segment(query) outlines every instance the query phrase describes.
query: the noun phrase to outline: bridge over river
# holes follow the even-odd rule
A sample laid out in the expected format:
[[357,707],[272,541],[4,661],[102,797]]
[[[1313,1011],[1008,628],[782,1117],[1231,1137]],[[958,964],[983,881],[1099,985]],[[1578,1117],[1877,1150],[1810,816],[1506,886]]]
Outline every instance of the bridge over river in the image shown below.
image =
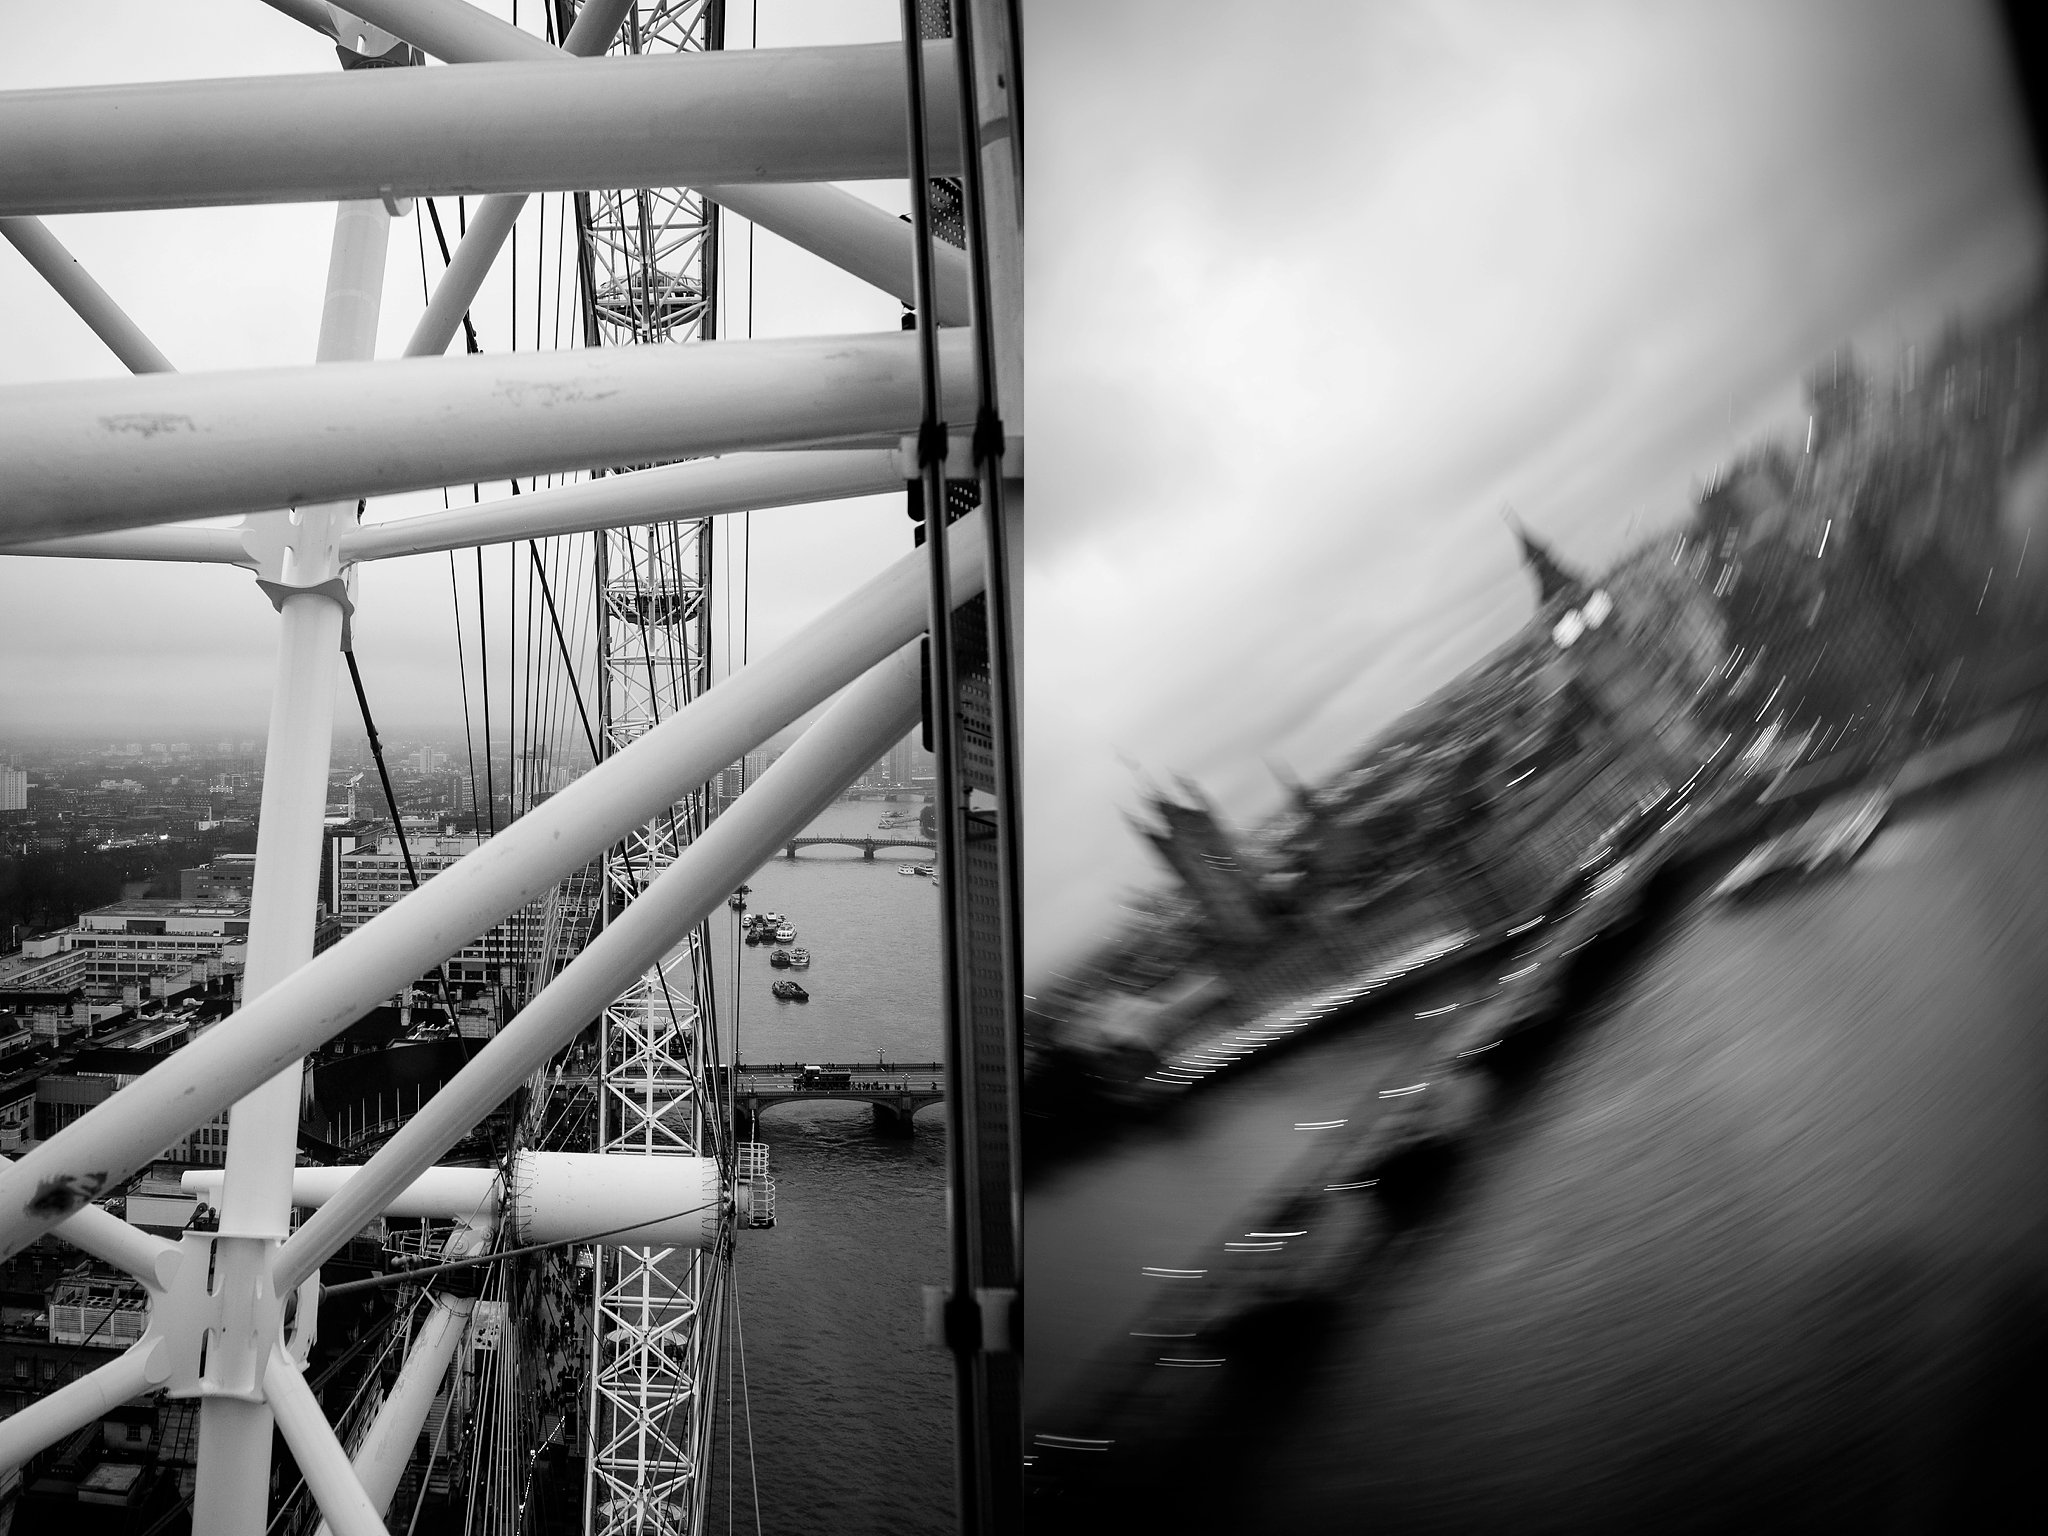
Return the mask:
[[935,854],[935,842],[914,838],[898,838],[865,836],[812,836],[791,839],[785,845],[785,857],[794,861],[799,849],[825,845],[836,845],[860,849],[865,860],[872,861],[877,851],[883,849],[913,849]]
[[[945,1100],[943,1063],[831,1063],[799,1063],[741,1064],[736,1068],[721,1068],[721,1086],[730,1085],[736,1125],[749,1126],[765,1111],[780,1104],[831,1101],[863,1102],[871,1105],[875,1127],[886,1135],[909,1136],[914,1133],[914,1116],[921,1110]],[[821,1074],[832,1079],[836,1086],[805,1086]]]

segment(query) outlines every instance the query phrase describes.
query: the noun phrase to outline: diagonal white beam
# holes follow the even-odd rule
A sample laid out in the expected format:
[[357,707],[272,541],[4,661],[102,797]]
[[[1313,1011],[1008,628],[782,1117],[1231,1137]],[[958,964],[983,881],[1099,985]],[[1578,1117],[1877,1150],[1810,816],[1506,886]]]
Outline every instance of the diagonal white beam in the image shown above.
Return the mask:
[[[891,334],[440,358],[0,387],[0,463],[6,464],[6,495],[0,498],[0,544],[524,475],[912,431],[918,415],[915,337]],[[957,421],[971,416],[973,395],[967,332],[941,336],[949,410]]]
[[[668,952],[787,838],[794,835],[916,721],[919,705],[919,656],[914,643],[899,651],[850,688],[765,774],[679,854],[676,860],[511,1021],[351,1179],[286,1241],[273,1267],[273,1285],[296,1285],[314,1272],[466,1133],[579,1033],[592,1017]],[[962,601],[980,587],[976,576],[961,591]]]
[[[373,1510],[381,1516],[388,1509],[455,1352],[464,1336],[475,1305],[474,1298],[439,1294],[432,1296],[427,1316],[408,1345],[402,1370],[379,1406],[351,1461]],[[442,1260],[462,1259],[489,1247],[490,1231],[471,1225],[459,1226],[442,1247]],[[327,1536],[333,1526],[323,1523],[317,1536]]]
[[[358,13],[437,56],[452,62],[486,62],[499,59],[593,57],[604,53],[633,0],[589,0],[578,13],[561,50],[471,7],[442,0],[429,4],[414,0],[408,4],[372,4],[373,16],[358,6]],[[438,355],[445,350],[482,284],[526,201],[526,193],[492,195],[484,199],[469,219],[467,229],[404,350],[406,356]],[[483,30],[482,46],[472,52],[454,53],[456,41],[424,23],[445,13],[459,29]],[[391,24],[403,19],[405,31]]]
[[[180,1250],[177,1245],[145,1232],[100,1207],[88,1204],[78,1207],[57,1230],[58,1235],[85,1252],[136,1277],[154,1292],[168,1287]],[[0,1166],[14,1160],[0,1153]]]
[[[708,186],[700,189],[724,208],[817,255],[907,304],[914,304],[914,232],[910,224],[835,186],[758,184]],[[959,326],[970,323],[969,270],[966,253],[938,242],[933,257],[934,304],[940,325]]]
[[166,526],[53,539],[0,547],[0,555],[145,560],[164,562],[254,564],[237,529]]
[[[459,0],[352,0],[346,8],[354,15],[415,45],[428,55],[452,64],[559,60],[565,52],[592,55],[602,52],[632,6],[632,0],[592,0],[582,6],[562,48]],[[593,47],[578,48],[578,29],[585,29],[585,42],[601,29]]]
[[389,1536],[380,1513],[372,1503],[312,1391],[288,1353],[281,1347],[271,1349],[263,1372],[266,1402],[328,1526],[338,1536]]
[[169,1348],[164,1340],[152,1337],[141,1340],[115,1359],[0,1420],[0,1471],[17,1467],[42,1450],[164,1382],[170,1373]]
[[[573,69],[536,61],[0,93],[0,215],[417,196],[901,178],[908,165],[902,49],[885,44],[583,60]],[[934,175],[956,173],[960,152],[951,50],[929,44]]]
[[[927,610],[927,557],[920,550],[902,559],[809,625],[776,652],[731,677],[245,1006],[147,1074],[0,1172],[0,1259],[73,1213],[96,1190],[133,1173],[170,1142],[333,1036],[394,991],[673,803],[689,785],[698,784],[924,632]],[[975,550],[981,538],[978,513],[961,520],[955,550]],[[963,594],[979,581],[977,556],[956,561],[955,588]]]
[[323,0],[265,0],[266,4],[306,26],[332,39],[336,38],[335,19],[332,10]]
[[4,236],[132,372],[174,372],[173,365],[40,221],[29,217],[0,218],[0,236]]
[[98,1207],[89,1205],[79,1210],[58,1229],[58,1235],[88,1254],[128,1272],[153,1292],[167,1288],[180,1255],[179,1246],[144,1231]]

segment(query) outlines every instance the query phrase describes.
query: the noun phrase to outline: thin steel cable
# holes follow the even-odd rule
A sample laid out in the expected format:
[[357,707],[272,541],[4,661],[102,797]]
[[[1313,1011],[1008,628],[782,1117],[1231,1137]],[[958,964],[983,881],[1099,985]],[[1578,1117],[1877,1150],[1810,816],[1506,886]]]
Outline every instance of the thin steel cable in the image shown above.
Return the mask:
[[[543,569],[540,574],[540,587],[543,599],[560,652],[586,740],[594,761],[599,760],[601,756],[595,729],[576,680],[568,644],[550,586]],[[529,541],[529,552],[537,567],[539,563],[539,556],[533,553],[533,545]]]
[[[484,743],[484,778],[486,798],[486,811],[491,837],[496,834],[495,803],[492,756],[492,733],[488,657],[489,653],[483,551],[480,545],[475,551],[482,711]],[[478,487],[473,486],[473,497],[480,506]]]
[[[454,625],[463,707],[465,743],[472,800],[472,827],[477,826],[477,791],[473,740],[470,728],[470,707],[466,679],[466,664],[462,639],[459,588],[457,583],[454,551],[448,553]],[[427,274],[424,241],[424,224],[420,217],[419,203],[424,203],[433,222],[446,269],[448,249],[431,199],[421,199],[415,205],[414,218],[424,304],[431,304],[431,293]],[[464,324],[470,352],[477,351],[473,329],[465,311]],[[450,506],[448,492],[445,486],[442,491],[445,512]]]
[[[446,271],[452,259],[434,199],[424,199],[435,234],[444,265],[444,280]],[[466,308],[462,320],[467,352],[474,355],[480,350],[471,314]]]
[[[402,818],[385,761],[381,740],[376,730],[356,657],[351,648],[344,655],[370,747],[395,832],[410,890],[418,890],[420,881],[405,833]],[[456,1023],[457,1015],[443,963],[436,963],[432,974],[438,985],[451,1028]]]
[[462,695],[465,744],[472,801],[472,832],[481,831],[482,819],[479,813],[474,741],[471,729],[471,708],[466,679],[466,663],[461,621],[459,587],[454,551],[448,554],[459,674]]
[[730,1267],[729,1280],[733,1301],[734,1328],[739,1356],[742,1396],[747,1431],[749,1472],[756,1536],[760,1536],[761,1524],[754,1434],[752,1425],[750,1389],[747,1371],[739,1293],[738,1268],[736,1261]]

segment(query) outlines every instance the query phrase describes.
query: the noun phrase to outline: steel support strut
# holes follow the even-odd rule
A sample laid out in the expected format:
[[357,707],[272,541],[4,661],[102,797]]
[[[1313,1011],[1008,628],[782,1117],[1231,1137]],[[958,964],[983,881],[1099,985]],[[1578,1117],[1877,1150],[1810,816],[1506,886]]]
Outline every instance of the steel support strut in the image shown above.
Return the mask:
[[[415,196],[890,179],[904,174],[901,55],[883,44],[641,58],[472,64],[440,69],[389,69],[0,93],[0,216]],[[950,55],[941,47],[929,62],[945,116],[936,152],[942,174],[958,171]]]
[[[388,1508],[449,1366],[466,1333],[476,1300],[468,1295],[435,1294],[407,1352],[403,1366],[362,1438],[351,1464],[373,1512],[381,1519]],[[457,1227],[443,1246],[442,1257],[453,1261],[488,1248],[491,1234],[487,1228],[467,1224]],[[329,1519],[320,1526],[318,1536],[332,1536],[337,1527]]]
[[6,238],[132,372],[174,372],[173,365],[39,220],[27,217],[0,218],[0,235]]
[[[347,601],[336,552],[341,524],[353,521],[353,506],[333,504],[265,515],[259,535],[277,553],[264,567],[265,585],[281,612],[281,638],[269,726],[245,977],[247,996],[262,996],[312,958],[339,652]],[[301,1099],[301,1062],[295,1059],[235,1105],[230,1116],[216,1263],[220,1294],[265,1293],[273,1253],[288,1231]],[[280,1369],[297,1380],[297,1366],[274,1355],[275,1325],[257,1309],[247,1347],[271,1358],[262,1368],[265,1393],[249,1396],[225,1390],[202,1395],[194,1529],[234,1536],[255,1536],[268,1523],[269,1462],[273,1416],[266,1386]],[[362,359],[373,351],[391,216],[381,203],[356,202],[338,207],[318,352],[319,362]]]
[[[890,334],[440,358],[0,387],[0,459],[8,468],[7,496],[0,503],[0,541],[12,544],[49,537],[294,506],[468,482],[731,452],[853,440],[893,446],[917,419],[914,339]],[[940,337],[941,354],[957,362],[947,406],[973,409],[967,334],[950,330]]]

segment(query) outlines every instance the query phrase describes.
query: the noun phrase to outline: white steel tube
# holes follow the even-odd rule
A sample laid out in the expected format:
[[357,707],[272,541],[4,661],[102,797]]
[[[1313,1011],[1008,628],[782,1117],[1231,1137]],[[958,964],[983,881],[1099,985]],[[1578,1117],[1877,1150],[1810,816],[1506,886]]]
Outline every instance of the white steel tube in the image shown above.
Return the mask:
[[[919,658],[915,644],[902,648],[861,680],[698,837],[452,1080],[389,1140],[339,1193],[296,1231],[278,1255],[272,1283],[282,1287],[299,1283],[567,1042],[600,1010],[724,900],[777,846],[798,831],[913,724],[919,712]],[[971,578],[957,593],[963,602],[979,585]]]
[[37,220],[29,217],[0,218],[0,232],[132,372],[174,372],[173,366],[52,233]]
[[129,1273],[154,1292],[167,1288],[180,1255],[180,1247],[144,1231],[98,1207],[88,1205],[75,1213],[57,1229],[60,1236],[85,1252]]
[[[976,102],[980,115],[976,136],[981,147],[980,163],[999,386],[998,393],[1007,436],[1026,436],[1024,312],[1026,298],[1023,267],[1024,192],[1021,179],[1017,129],[1020,104],[1012,97],[1017,62],[1007,58],[1011,35],[1002,18],[1000,5],[975,6],[971,39],[975,60]],[[1016,545],[1013,563],[1021,565],[1021,545]]]
[[[716,1241],[720,1187],[717,1161],[707,1157],[521,1151],[512,1158],[509,1202],[499,1171],[494,1168],[433,1166],[390,1196],[377,1214],[388,1217],[498,1222],[512,1244],[594,1242],[610,1246],[704,1248]],[[292,1173],[292,1201],[297,1208],[320,1209],[340,1197],[365,1166],[298,1167]],[[219,1173],[199,1170],[184,1174],[183,1186],[212,1201],[220,1185]]]
[[[475,1304],[473,1298],[436,1294],[432,1299],[429,1312],[408,1346],[404,1365],[359,1444],[351,1463],[370,1505],[381,1518],[388,1508],[450,1362],[466,1331]],[[464,1259],[488,1245],[489,1230],[465,1225],[449,1237],[442,1250],[443,1260]],[[333,1527],[323,1520],[319,1536],[330,1536]]]
[[[589,59],[570,70],[548,61],[0,92],[0,215],[417,196],[901,178],[907,169],[903,55],[894,44]],[[933,174],[957,173],[959,147],[950,50],[935,42],[927,62],[935,136]]]
[[406,357],[435,356],[445,352],[518,218],[528,194],[492,194],[478,204],[455,251],[405,347]]
[[[59,1235],[83,1251],[134,1276],[155,1292],[168,1287],[180,1247],[139,1229],[99,1207],[88,1204],[80,1206],[56,1229]],[[0,1153],[0,1166],[13,1162],[12,1158]]]
[[[607,348],[19,385],[0,388],[0,462],[7,466],[7,495],[0,499],[0,543],[17,544],[38,539],[507,477],[880,435],[894,438],[914,429],[918,411],[915,337],[891,332],[845,337],[696,343],[686,347]],[[968,333],[949,330],[941,339],[949,410],[972,415],[973,379]]]
[[[905,478],[897,449],[746,452],[616,475],[468,508],[346,529],[339,545],[344,564],[650,523],[897,492]],[[165,526],[0,546],[1,555],[253,564],[238,530]]]
[[[351,1461],[372,1510],[382,1517],[386,1512],[454,1354],[465,1335],[474,1306],[474,1300],[437,1294],[432,1300],[426,1317],[409,1345],[403,1367]],[[320,1536],[331,1536],[334,1527],[324,1519],[319,1528]]]
[[[343,607],[332,589],[324,584],[280,598],[280,642],[270,714],[247,948],[245,995],[259,998],[312,958]],[[303,1066],[295,1056],[231,1107],[219,1228],[224,1237],[281,1240],[289,1230]],[[218,1394],[201,1402],[193,1529],[252,1536],[266,1525],[272,1421],[269,1405]],[[337,207],[316,356],[320,365],[370,356],[374,349],[391,215],[381,203],[348,202]],[[333,504],[268,515],[305,542],[289,552],[282,570],[292,573],[299,551],[325,550],[337,525],[353,521],[353,507]],[[227,1243],[218,1247],[218,1286],[225,1292],[255,1286],[270,1250],[253,1243]],[[309,585],[333,574],[324,564],[303,574]]]
[[237,530],[168,525],[160,527],[121,530],[102,534],[89,534],[0,547],[0,555],[143,560],[196,563],[248,563],[250,559]]
[[[87,1181],[124,1179],[173,1140],[351,1023],[364,1012],[677,799],[921,633],[926,623],[924,555],[914,551],[814,621],[782,647],[711,690],[230,1017],[0,1173],[0,1259],[12,1253],[83,1204]],[[962,599],[980,589],[979,513],[957,523],[954,590]]]
[[[301,1372],[282,1348],[273,1348],[264,1371],[264,1388],[271,1412],[329,1527],[338,1536],[388,1536],[386,1528]],[[257,1485],[259,1510],[267,1504],[268,1477],[249,1476]],[[195,1505],[194,1531],[223,1532],[226,1528],[202,1523]],[[260,1516],[255,1530],[264,1529]]]
[[897,450],[822,450],[733,455],[631,472],[468,508],[360,527],[343,533],[342,560],[355,562],[788,505],[799,505],[901,490],[903,475]]
[[162,1339],[151,1338],[139,1341],[119,1357],[0,1420],[0,1471],[21,1466],[35,1454],[166,1381],[169,1371],[169,1350]]
[[[725,209],[772,232],[908,304],[914,303],[913,232],[909,225],[849,192],[828,185],[710,185],[700,189]],[[969,324],[969,280],[966,253],[942,244],[934,252],[933,277],[937,318],[942,325],[959,326]]]
[[[341,606],[326,593],[303,591],[285,597],[282,610],[280,651],[272,700],[249,927],[245,996],[259,998],[307,962],[312,954],[342,618]],[[283,1236],[287,1229],[300,1100],[300,1064],[294,1058],[271,1081],[231,1110],[220,1229],[231,1236]]]
[[[434,1167],[394,1195],[378,1214],[389,1217],[454,1219],[483,1222],[495,1221],[500,1211],[501,1196],[498,1171],[489,1167]],[[330,1201],[361,1171],[361,1165],[296,1168],[292,1174],[292,1202],[298,1208],[317,1209]],[[220,1186],[220,1173],[204,1169],[187,1171],[181,1178],[182,1187],[212,1203]]]
[[316,350],[316,363],[361,362],[374,358],[392,214],[380,198],[343,202],[337,208],[320,330]]
[[306,26],[332,39],[336,37],[333,13],[323,0],[265,0],[266,4]]

